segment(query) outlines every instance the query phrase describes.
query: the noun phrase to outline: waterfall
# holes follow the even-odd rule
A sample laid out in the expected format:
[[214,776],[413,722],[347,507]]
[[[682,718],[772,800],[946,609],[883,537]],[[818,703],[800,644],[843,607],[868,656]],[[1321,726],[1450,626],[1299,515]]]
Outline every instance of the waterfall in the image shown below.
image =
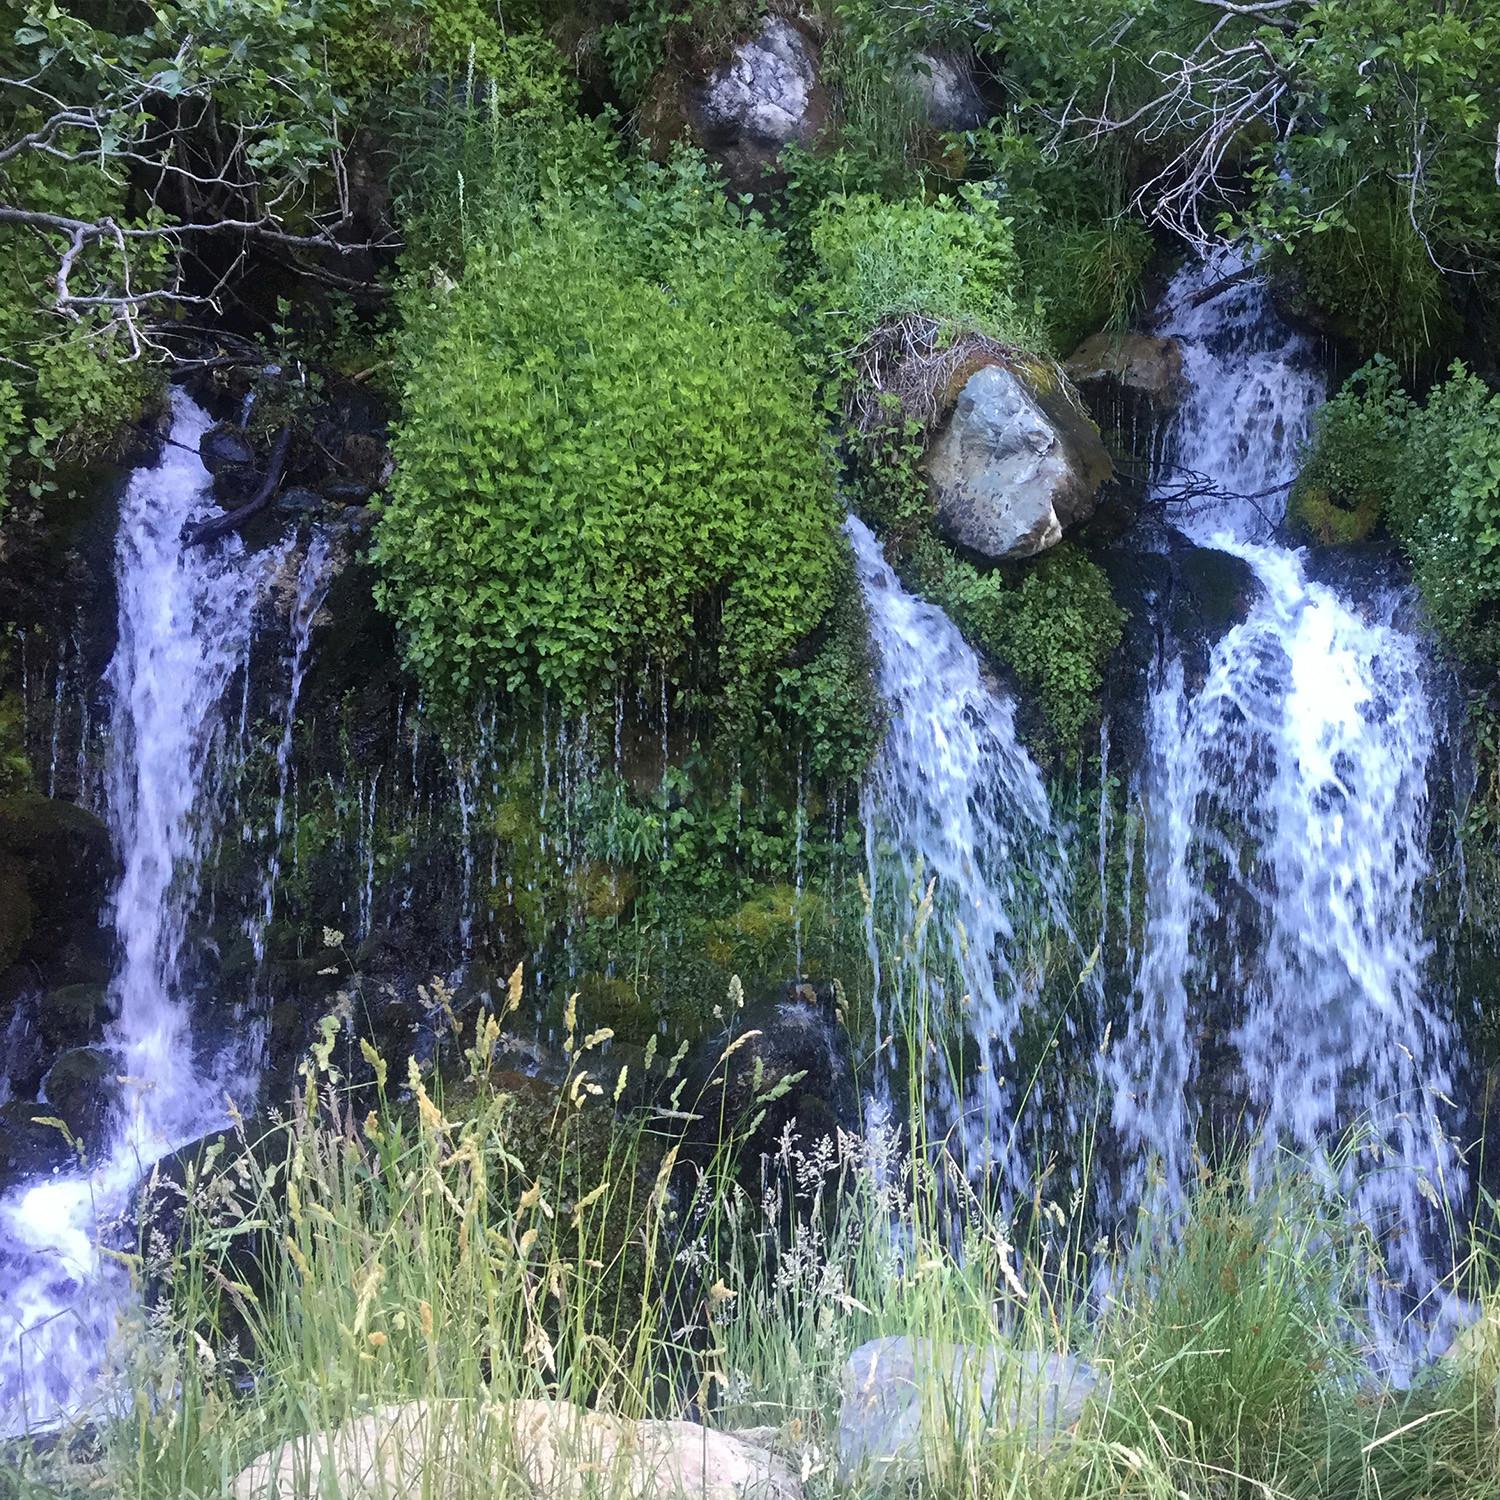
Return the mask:
[[256,598],[283,559],[280,549],[249,556],[236,536],[203,548],[182,545],[183,528],[215,512],[197,446],[211,418],[180,393],[174,393],[172,427],[158,464],[135,472],[122,499],[116,554],[120,639],[107,677],[113,700],[108,761],[109,821],[122,869],[112,908],[119,955],[109,998],[114,1019],[105,1038],[119,1082],[108,1134],[88,1144],[88,1167],[19,1189],[0,1202],[0,1430],[13,1431],[54,1421],[88,1400],[129,1282],[99,1244],[111,1223],[129,1215],[132,1189],[151,1165],[173,1149],[219,1126],[225,1118],[224,1081],[210,1047],[193,1033],[180,975],[202,858],[214,837],[226,696],[234,678],[246,670]]
[[[1204,302],[1197,298],[1225,268],[1195,265],[1181,273],[1171,291],[1168,332],[1181,343],[1190,390],[1169,443],[1169,459],[1226,492],[1173,521],[1195,541],[1241,558],[1259,591],[1248,615],[1214,646],[1202,685],[1190,687],[1182,654],[1168,648],[1152,685],[1143,791],[1149,827],[1146,931],[1126,1034],[1105,1062],[1125,1164],[1122,1207],[1152,1191],[1175,1203],[1188,1179],[1203,1112],[1231,1100],[1265,1171],[1282,1150],[1313,1164],[1384,1244],[1393,1287],[1371,1288],[1377,1322],[1393,1331],[1410,1299],[1433,1291],[1447,1205],[1459,1206],[1468,1184],[1449,1131],[1458,1043],[1421,918],[1433,827],[1428,781],[1435,730],[1421,639],[1403,626],[1400,592],[1356,602],[1307,577],[1303,555],[1274,540],[1300,447],[1325,386],[1312,346],[1277,318],[1264,285],[1249,279]],[[1199,1035],[1227,1041],[1224,1075],[1207,1078]],[[1148,1155],[1161,1175],[1147,1186]],[[1361,1149],[1340,1149],[1351,1130]]]
[[[1037,995],[1037,981],[1025,959],[1025,920],[1040,910],[1047,921],[1063,924],[1063,872],[1042,777],[1018,739],[1011,705],[985,681],[978,658],[945,612],[904,591],[870,530],[852,515],[846,523],[879,657],[879,682],[890,722],[863,796],[877,1031],[886,1060],[888,1030],[904,1036],[908,1054],[919,1058],[933,1042],[949,1063],[929,1070],[930,1126],[976,1177],[997,1170],[1000,1184],[1016,1196],[1029,1178],[1029,1163],[1020,1119],[1029,1105],[1025,1079],[1016,1077],[1018,1032]],[[968,1061],[957,1056],[955,1042],[966,1033]],[[932,885],[931,917],[920,911]]]

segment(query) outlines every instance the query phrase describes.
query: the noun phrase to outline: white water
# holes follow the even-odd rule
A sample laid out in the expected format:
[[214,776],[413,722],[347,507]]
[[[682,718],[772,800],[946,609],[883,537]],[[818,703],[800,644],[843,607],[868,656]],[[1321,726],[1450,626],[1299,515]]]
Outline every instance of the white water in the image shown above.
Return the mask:
[[[928,1078],[932,1125],[976,1176],[996,1166],[1003,1185],[1016,1194],[1026,1183],[1029,1167],[1017,1115],[1024,1102],[1024,1081],[1013,1076],[1018,1033],[1037,992],[1025,961],[1023,924],[1029,915],[1062,923],[1062,874],[1043,780],[1017,737],[1011,705],[985,682],[977,656],[945,613],[903,590],[870,530],[852,515],[846,522],[879,656],[879,684],[889,712],[889,727],[863,794],[871,904],[870,941],[877,976],[875,1005],[880,1038],[901,1033],[913,992],[924,994],[937,1048]],[[943,1066],[940,1054],[964,1031],[973,1041],[966,1067]],[[917,934],[918,906],[932,884],[932,916]]]
[[[1433,1291],[1435,1248],[1444,1244],[1442,1203],[1460,1204],[1468,1184],[1449,1132],[1457,1041],[1422,924],[1421,891],[1430,873],[1428,773],[1435,732],[1420,639],[1395,624],[1396,597],[1355,604],[1306,577],[1303,555],[1270,539],[1323,385],[1312,347],[1278,320],[1263,286],[1249,281],[1194,308],[1191,299],[1219,273],[1192,266],[1174,284],[1169,332],[1182,344],[1189,390],[1169,453],[1177,463],[1253,500],[1223,498],[1175,520],[1192,539],[1243,559],[1259,591],[1247,617],[1214,646],[1202,687],[1186,686],[1184,660],[1168,653],[1153,689],[1144,795],[1149,823],[1146,934],[1128,1032],[1104,1065],[1114,1092],[1113,1120],[1127,1157],[1124,1202],[1140,1201],[1148,1156],[1160,1165],[1156,1189],[1175,1202],[1188,1178],[1200,1122],[1199,1037],[1230,1033],[1237,1092],[1264,1168],[1281,1150],[1317,1164],[1384,1244],[1392,1277],[1410,1297]],[[1403,1291],[1373,1287],[1374,1310],[1389,1331],[1399,1320]],[[1338,1149],[1352,1128],[1366,1145],[1354,1156]]]
[[35,1427],[77,1410],[96,1395],[95,1382],[129,1284],[116,1263],[101,1252],[101,1240],[130,1207],[131,1190],[153,1162],[225,1120],[224,1081],[193,1035],[179,977],[203,852],[213,838],[226,691],[247,663],[255,599],[282,558],[274,551],[249,558],[233,536],[204,549],[182,546],[184,527],[214,512],[196,447],[210,417],[176,393],[170,437],[158,465],[135,473],[122,500],[116,566],[119,595],[119,641],[108,675],[113,698],[108,771],[109,815],[123,873],[112,904],[120,955],[110,997],[115,1017],[105,1040],[121,1082],[107,1135],[88,1145],[90,1169],[36,1183],[0,1200],[0,1432]]

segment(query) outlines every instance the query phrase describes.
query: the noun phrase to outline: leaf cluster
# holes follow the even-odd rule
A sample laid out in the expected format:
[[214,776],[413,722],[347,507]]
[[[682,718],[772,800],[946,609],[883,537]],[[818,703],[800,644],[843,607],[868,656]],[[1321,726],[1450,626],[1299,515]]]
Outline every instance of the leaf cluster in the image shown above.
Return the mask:
[[399,469],[376,538],[384,601],[402,627],[408,657],[435,701],[458,705],[488,693],[546,690],[568,704],[586,703],[647,658],[672,667],[705,641],[713,644],[720,687],[741,704],[755,700],[775,664],[821,620],[829,601],[837,552],[837,505],[812,390],[784,321],[775,241],[729,204],[693,159],[671,168],[622,168],[613,185],[549,188],[528,218],[497,226],[493,244],[472,244],[458,282],[412,286],[406,299],[404,414],[394,442]]

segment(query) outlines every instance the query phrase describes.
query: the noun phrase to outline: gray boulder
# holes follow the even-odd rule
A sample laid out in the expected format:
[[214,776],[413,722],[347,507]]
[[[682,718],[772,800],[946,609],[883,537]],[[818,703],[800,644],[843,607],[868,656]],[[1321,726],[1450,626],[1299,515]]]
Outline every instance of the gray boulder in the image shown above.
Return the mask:
[[793,143],[813,148],[825,132],[831,117],[831,98],[819,75],[819,47],[807,32],[782,16],[767,16],[754,33],[738,44],[725,60],[697,85],[676,79],[666,70],[643,111],[643,130],[659,150],[685,134],[720,162],[730,183],[739,191],[755,191],[774,185],[782,149]]
[[961,131],[973,129],[983,124],[990,112],[966,61],[952,54],[932,52],[917,54],[908,67],[908,75],[929,125],[937,131]]
[[1022,1434],[1028,1442],[1043,1448],[1078,1424],[1089,1402],[1108,1403],[1108,1378],[1073,1355],[947,1344],[890,1335],[861,1345],[848,1359],[841,1376],[842,1401],[837,1434],[838,1464],[842,1481],[873,1480],[920,1461],[924,1443],[974,1440],[988,1430],[1005,1429]]
[[744,137],[763,146],[778,148],[805,135],[818,71],[813,49],[802,33],[783,17],[769,16],[754,35],[739,45],[729,60],[714,72],[704,88],[701,104],[703,124],[710,131],[733,137]]
[[982,366],[963,386],[954,409],[928,451],[926,466],[940,529],[950,542],[994,561],[1032,557],[1059,543],[1066,529],[1088,518],[1094,512],[1100,487],[1112,476],[1112,465],[1096,426],[1084,411],[1072,387],[1055,367],[996,364]]

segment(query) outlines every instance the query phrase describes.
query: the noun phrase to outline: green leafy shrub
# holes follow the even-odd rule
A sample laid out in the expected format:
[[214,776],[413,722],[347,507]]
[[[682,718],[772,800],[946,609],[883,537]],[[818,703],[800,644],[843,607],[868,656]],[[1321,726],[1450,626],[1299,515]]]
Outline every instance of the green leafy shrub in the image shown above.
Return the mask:
[[406,305],[409,372],[395,449],[399,467],[376,539],[384,602],[402,626],[407,656],[435,700],[455,704],[489,692],[546,688],[568,703],[587,701],[644,658],[679,664],[694,645],[716,643],[720,684],[740,701],[825,614],[835,571],[837,507],[811,389],[782,321],[774,242],[738,217],[697,167],[643,170],[617,193],[554,194],[502,244],[471,249],[460,281],[450,288],[413,288]]
[[1413,408],[1398,383],[1394,366],[1379,360],[1352,376],[1343,389],[1317,414],[1315,441],[1289,497],[1288,516],[1295,528],[1323,543],[1364,540],[1384,518],[1393,474],[1401,466]]
[[1131,187],[1117,155],[1102,149],[1056,157],[1009,121],[1003,128],[976,132],[973,149],[976,161],[1004,185],[1004,209],[1010,217],[1021,282],[1048,349],[1061,358],[1069,355],[1086,336],[1105,328],[1125,330],[1142,308],[1144,276],[1155,246],[1145,226],[1127,213]]
[[772,697],[775,721],[765,724],[763,734],[789,738],[806,752],[807,768],[814,777],[839,786],[857,783],[877,749],[883,709],[875,686],[875,665],[866,608],[847,548],[840,557],[832,587],[832,601],[827,616],[797,658],[777,672]]
[[1410,222],[1404,202],[1390,192],[1363,191],[1323,233],[1310,234],[1293,253],[1273,263],[1293,305],[1366,352],[1382,352],[1414,364],[1433,350],[1450,346],[1459,330],[1457,313],[1445,279],[1424,242]]
[[[128,333],[107,307],[86,308],[74,318],[53,309],[58,260],[51,243],[27,230],[8,231],[0,259],[0,347],[7,353],[5,378],[0,380],[0,504],[14,484],[25,484],[36,498],[53,486],[49,475],[59,460],[86,460],[101,453],[118,434],[120,423],[137,412],[154,385],[155,369],[132,347]],[[124,188],[97,169],[24,152],[0,168],[0,200],[19,203],[29,210],[83,219],[112,215],[129,224]],[[120,265],[114,250],[104,247],[78,261],[71,288],[78,295],[107,293]],[[133,270],[146,286],[165,262],[160,251],[141,255]]]
[[562,56],[540,29],[540,16],[502,12],[489,0],[321,0],[325,10],[327,65],[331,77],[350,98],[363,98],[376,90],[396,87],[414,74],[472,75],[497,88],[509,109],[523,113],[534,108],[538,100],[571,95],[572,87]]
[[1378,511],[1412,560],[1414,576],[1434,625],[1464,661],[1492,670],[1500,666],[1500,396],[1459,362],[1420,407],[1402,391],[1390,362],[1379,360],[1356,375],[1319,418],[1315,442],[1293,504],[1305,511],[1307,498],[1352,518]]
[[942,196],[930,203],[913,200],[886,202],[869,193],[833,198],[825,203],[814,221],[811,239],[820,274],[807,290],[826,343],[836,351],[850,350],[880,326],[912,315],[929,319],[946,328],[969,330],[1025,343],[1029,329],[1019,312],[1016,292],[1019,270],[1009,221],[997,200],[974,186],[964,186],[956,197]]

